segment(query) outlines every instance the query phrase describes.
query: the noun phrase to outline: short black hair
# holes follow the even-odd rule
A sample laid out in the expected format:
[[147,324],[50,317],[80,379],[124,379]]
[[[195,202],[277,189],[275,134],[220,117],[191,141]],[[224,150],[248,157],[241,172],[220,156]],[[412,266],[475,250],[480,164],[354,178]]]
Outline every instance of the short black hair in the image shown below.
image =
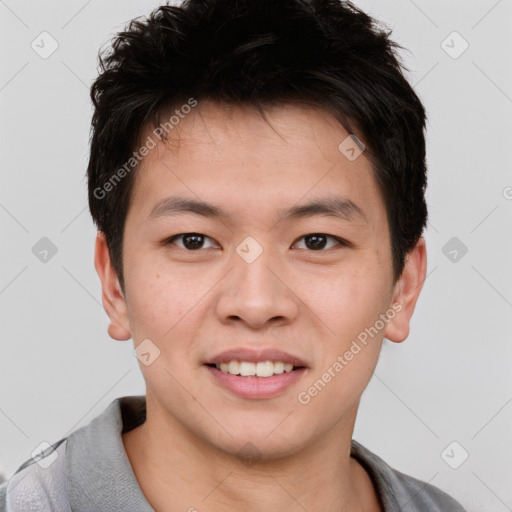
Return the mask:
[[94,104],[88,170],[89,209],[97,228],[105,234],[113,266],[124,291],[122,258],[123,235],[138,159],[134,158],[143,130],[149,126],[157,127],[164,116],[174,108],[204,100],[234,105],[257,107],[261,113],[268,106],[299,103],[326,109],[338,119],[349,133],[354,133],[363,143],[385,203],[390,230],[394,278],[401,276],[406,256],[419,240],[427,221],[425,143],[426,110],[403,74],[404,66],[398,52],[402,47],[390,39],[391,31],[348,1],[328,0],[185,0],[180,6],[163,4],[146,17],[137,18],[114,37],[109,47],[99,53],[99,75],[91,87],[91,97]]

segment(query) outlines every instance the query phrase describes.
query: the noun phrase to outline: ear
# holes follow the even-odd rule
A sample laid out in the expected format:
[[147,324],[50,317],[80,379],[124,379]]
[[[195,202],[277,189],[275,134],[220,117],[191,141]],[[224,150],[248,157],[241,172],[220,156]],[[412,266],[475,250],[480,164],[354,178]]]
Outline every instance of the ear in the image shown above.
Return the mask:
[[103,232],[98,231],[96,238],[95,249],[94,264],[102,285],[102,300],[104,308],[110,320],[108,332],[111,338],[121,341],[131,339],[131,331],[129,326],[126,303],[118,278],[114,270],[111,262],[109,249]]
[[417,300],[421,291],[426,275],[427,260],[426,251],[426,242],[421,236],[413,250],[407,254],[404,268],[400,277],[395,286],[393,300],[393,309],[397,312],[387,325],[385,332],[385,337],[391,341],[398,343],[404,341],[408,337],[410,328],[410,320],[413,314]]

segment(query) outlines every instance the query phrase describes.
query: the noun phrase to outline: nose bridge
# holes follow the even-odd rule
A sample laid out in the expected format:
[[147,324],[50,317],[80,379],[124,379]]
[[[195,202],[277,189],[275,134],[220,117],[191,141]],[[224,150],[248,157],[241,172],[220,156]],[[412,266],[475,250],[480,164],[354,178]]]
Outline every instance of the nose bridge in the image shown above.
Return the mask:
[[251,237],[247,237],[236,249],[232,256],[232,270],[227,276],[218,305],[217,313],[224,319],[237,318],[245,322],[252,327],[261,326],[273,319],[286,320],[291,321],[297,314],[297,305],[291,291],[283,282],[283,278],[279,276],[283,267],[277,254],[270,246],[261,239],[257,241]]
[[267,300],[274,296],[274,289],[276,286],[276,275],[269,269],[280,266],[276,262],[276,258],[270,249],[266,248],[254,260],[246,259],[238,253],[233,259],[234,268],[238,283],[236,286],[240,294],[244,294],[248,292],[250,296],[256,297],[260,295],[265,295]]

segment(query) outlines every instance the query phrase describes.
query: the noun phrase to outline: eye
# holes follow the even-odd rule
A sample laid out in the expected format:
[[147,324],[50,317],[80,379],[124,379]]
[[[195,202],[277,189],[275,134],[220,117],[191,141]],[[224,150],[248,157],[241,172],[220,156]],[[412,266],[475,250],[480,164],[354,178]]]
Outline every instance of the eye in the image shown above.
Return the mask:
[[[321,233],[310,233],[312,234],[305,235],[298,240],[304,239],[306,248],[315,251],[320,251],[323,249],[330,248],[336,245],[340,245],[345,246],[349,244],[343,240],[339,238],[334,236]],[[330,239],[336,242],[329,246],[327,242],[329,238]],[[299,242],[295,242],[294,245],[298,243]]]
[[[204,248],[205,239],[213,242],[213,240],[205,235],[198,233],[184,233],[175,235],[169,238],[164,241],[164,245],[175,244],[184,249],[193,251]],[[176,243],[174,242],[178,240],[182,240],[182,245]],[[214,243],[211,247],[215,247]]]

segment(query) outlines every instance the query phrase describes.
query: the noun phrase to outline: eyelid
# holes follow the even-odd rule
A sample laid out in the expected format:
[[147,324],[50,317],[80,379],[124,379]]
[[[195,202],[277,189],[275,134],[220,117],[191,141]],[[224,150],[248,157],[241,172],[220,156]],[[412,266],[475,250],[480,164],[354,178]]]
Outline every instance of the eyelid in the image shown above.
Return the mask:
[[[162,246],[166,246],[172,243],[174,243],[175,239],[178,239],[185,236],[186,235],[195,235],[203,237],[204,239],[208,239],[212,241],[215,245],[219,245],[214,239],[208,236],[198,232],[184,232],[182,233],[176,234],[166,238],[161,243]],[[195,250],[189,250],[185,248],[177,246],[181,249],[183,249],[189,252],[198,252],[203,248]]]
[[[337,241],[339,246],[351,247],[352,245],[351,243],[344,239],[336,236],[321,232],[313,232],[303,235],[298,238],[293,242],[292,246],[296,244],[300,240],[308,236],[317,235],[321,235],[326,237]],[[311,250],[305,249],[309,252],[313,253],[317,252],[318,253],[325,252],[329,249],[331,249],[334,247],[330,247],[327,249]]]

